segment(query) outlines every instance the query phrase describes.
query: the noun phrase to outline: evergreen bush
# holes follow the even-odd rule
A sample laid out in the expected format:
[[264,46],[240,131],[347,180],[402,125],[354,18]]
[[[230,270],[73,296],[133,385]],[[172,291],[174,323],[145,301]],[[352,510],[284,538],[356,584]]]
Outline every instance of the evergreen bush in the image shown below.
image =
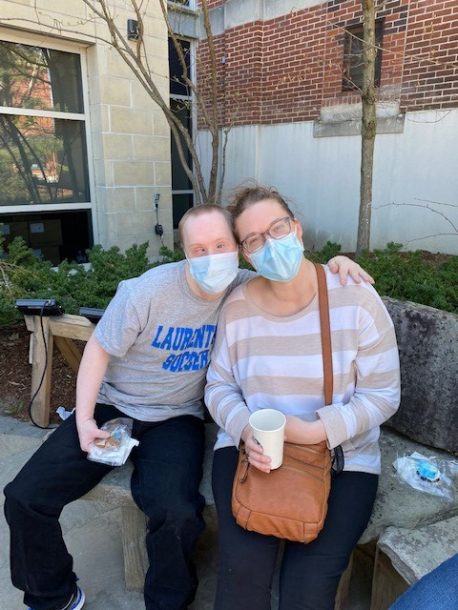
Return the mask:
[[[8,251],[4,251],[0,240],[0,325],[7,325],[22,318],[15,308],[15,300],[19,298],[56,298],[67,313],[78,313],[81,306],[104,308],[115,293],[117,285],[121,280],[137,276],[154,266],[165,263],[181,260],[184,256],[181,250],[172,251],[166,248],[161,248],[161,261],[153,263],[149,262],[146,255],[148,244],[134,245],[123,253],[116,246],[105,250],[99,244],[87,252],[91,265],[89,269],[75,263],[63,262],[55,269],[50,262],[39,261],[21,238],[16,238],[10,245]],[[401,244],[389,243],[385,249],[377,249],[358,258],[358,262],[375,277],[377,289],[380,294],[413,301],[448,311],[458,312],[458,256],[426,256],[423,251],[401,252]],[[324,263],[341,250],[341,245],[328,241],[320,251],[307,253],[308,258]],[[249,266],[242,259],[241,266]]]

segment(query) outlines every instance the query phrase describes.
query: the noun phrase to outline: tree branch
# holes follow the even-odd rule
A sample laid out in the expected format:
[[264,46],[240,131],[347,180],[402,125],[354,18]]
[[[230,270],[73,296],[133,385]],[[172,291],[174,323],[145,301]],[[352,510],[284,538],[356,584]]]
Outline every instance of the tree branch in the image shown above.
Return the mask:
[[[391,202],[393,203],[383,204],[374,208],[375,209],[381,209],[387,207],[413,207],[422,209],[426,209],[433,213],[442,217],[454,230],[457,235],[458,233],[458,228],[446,215],[439,211],[433,208],[428,205],[424,205],[411,203],[399,203]],[[445,205],[451,205],[449,204],[442,204]]]

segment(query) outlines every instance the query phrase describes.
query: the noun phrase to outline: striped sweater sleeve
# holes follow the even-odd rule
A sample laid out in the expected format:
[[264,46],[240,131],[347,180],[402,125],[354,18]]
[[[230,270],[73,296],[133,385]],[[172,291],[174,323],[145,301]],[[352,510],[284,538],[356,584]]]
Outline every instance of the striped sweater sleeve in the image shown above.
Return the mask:
[[348,403],[334,403],[319,409],[317,413],[325,427],[328,441],[328,445],[331,449],[352,438],[379,426],[393,415],[398,408],[400,400],[400,379],[399,358],[395,333],[393,324],[385,307],[378,295],[371,288],[365,291],[365,306],[359,309],[358,347],[354,362],[356,377],[355,390]]
[[211,362],[207,374],[207,384],[205,390],[205,403],[214,421],[231,436],[235,445],[239,446],[242,432],[248,424],[250,412],[244,400],[239,386],[234,377],[226,333],[226,325],[224,307],[219,317],[215,343],[212,351]]

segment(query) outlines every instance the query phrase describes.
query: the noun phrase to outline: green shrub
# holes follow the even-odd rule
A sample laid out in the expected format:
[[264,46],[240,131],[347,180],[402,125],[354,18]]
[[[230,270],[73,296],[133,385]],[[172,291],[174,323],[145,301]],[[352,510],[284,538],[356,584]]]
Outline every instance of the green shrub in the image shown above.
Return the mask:
[[104,308],[115,293],[117,286],[121,280],[137,276],[148,270],[151,266],[147,258],[146,253],[148,246],[148,241],[139,246],[133,245],[123,255],[117,246],[104,251],[100,244],[87,251],[89,261],[92,267],[90,271],[84,271],[78,279],[80,287],[79,298],[79,306],[95,307]]
[[174,262],[178,262],[185,258],[184,252],[179,248],[175,250],[171,250],[163,245],[160,249],[160,253],[162,260],[153,264],[153,266],[157,266],[166,263]]
[[8,324],[23,317],[16,311],[14,304],[17,298],[56,298],[67,313],[77,314],[81,306],[105,308],[115,292],[118,284],[121,280],[139,275],[151,267],[146,255],[148,244],[134,245],[123,253],[116,247],[105,250],[100,246],[96,246],[88,251],[88,258],[93,268],[87,270],[81,265],[64,261],[55,269],[48,261],[39,261],[21,238],[16,238],[10,245],[8,252],[4,252],[0,264],[3,280],[0,284],[0,325]]
[[365,253],[358,258],[358,263],[376,278],[376,288],[380,294],[395,298],[417,302],[448,311],[458,312],[458,256],[446,257],[444,261],[440,255],[436,257],[426,256],[423,251],[401,252],[402,245],[390,242],[384,250],[377,249],[369,253]]
[[337,255],[341,253],[341,247],[339,244],[327,241],[320,251],[306,251],[306,257],[314,262],[326,263],[332,258]]
[[[0,238],[0,326],[22,319],[14,306],[16,298],[56,298],[63,306],[67,313],[78,313],[80,306],[105,308],[115,292],[117,285],[121,280],[137,276],[154,266],[184,259],[182,250],[173,251],[161,247],[159,262],[149,263],[146,255],[148,244],[134,245],[122,254],[117,246],[106,250],[98,245],[87,251],[91,267],[88,271],[81,265],[64,261],[54,270],[51,263],[37,259],[21,238],[17,238],[10,244],[8,252],[3,252]],[[421,303],[444,310],[458,312],[458,256],[427,256],[421,251],[401,253],[401,244],[389,243],[385,249],[377,249],[358,258],[358,262],[375,277],[377,290],[380,294]],[[321,250],[307,253],[310,259],[325,263],[333,256],[340,253],[341,246],[328,241]],[[241,258],[241,267],[250,268],[249,264]]]

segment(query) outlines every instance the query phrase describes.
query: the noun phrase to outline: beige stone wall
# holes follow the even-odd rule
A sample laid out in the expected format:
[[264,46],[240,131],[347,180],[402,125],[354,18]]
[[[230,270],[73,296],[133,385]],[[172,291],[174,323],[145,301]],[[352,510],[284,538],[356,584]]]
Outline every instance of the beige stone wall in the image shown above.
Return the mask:
[[[88,141],[95,242],[105,246],[118,245],[121,249],[149,240],[150,244],[149,256],[156,256],[161,244],[154,232],[156,217],[153,200],[156,193],[160,193],[159,210],[159,222],[164,226],[164,241],[171,248],[173,241],[171,182],[170,137],[168,126],[162,113],[149,97],[133,73],[116,51],[109,45],[106,27],[91,15],[83,0],[0,0],[0,34],[13,28],[23,41],[45,46],[49,40],[62,45],[62,50],[83,49],[87,68],[88,128]],[[150,2],[144,21],[145,40],[149,65],[162,95],[166,101],[169,95],[167,30],[158,3]],[[126,32],[128,18],[136,18],[129,0],[108,0],[120,31]]]

